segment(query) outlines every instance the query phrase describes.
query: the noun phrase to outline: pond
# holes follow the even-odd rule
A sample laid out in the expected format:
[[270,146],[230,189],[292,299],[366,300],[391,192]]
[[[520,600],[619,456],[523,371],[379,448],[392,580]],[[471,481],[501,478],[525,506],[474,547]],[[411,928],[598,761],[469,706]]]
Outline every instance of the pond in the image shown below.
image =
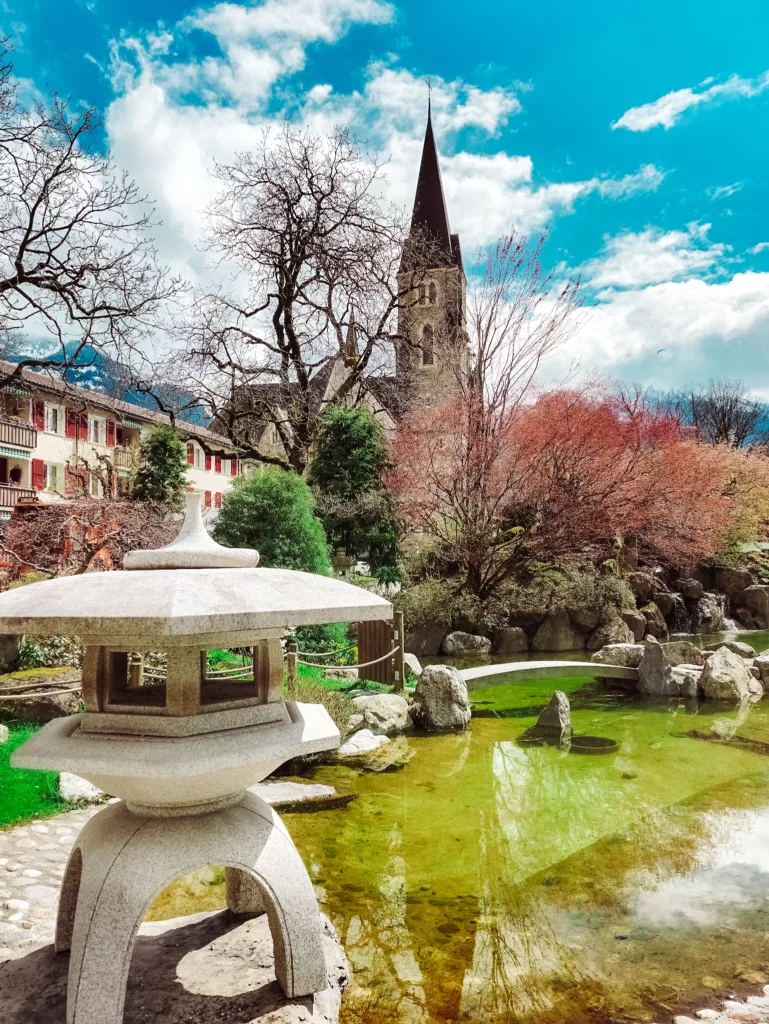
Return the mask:
[[[470,1021],[552,1024],[580,1021],[660,1021],[769,981],[769,700],[739,710],[714,704],[645,703],[586,678],[502,684],[471,693],[475,715],[466,734],[409,738],[414,757],[398,772],[360,773],[342,766],[317,766],[312,778],[356,791],[358,798],[342,811],[289,815],[284,818],[312,875],[321,906],[335,924],[355,974],[344,1001],[342,1019],[347,1024]],[[516,742],[558,687],[569,694],[574,732],[616,739],[619,750],[610,756],[576,756],[553,747],[522,747]],[[751,634],[744,638],[762,650],[769,645],[769,635]]]

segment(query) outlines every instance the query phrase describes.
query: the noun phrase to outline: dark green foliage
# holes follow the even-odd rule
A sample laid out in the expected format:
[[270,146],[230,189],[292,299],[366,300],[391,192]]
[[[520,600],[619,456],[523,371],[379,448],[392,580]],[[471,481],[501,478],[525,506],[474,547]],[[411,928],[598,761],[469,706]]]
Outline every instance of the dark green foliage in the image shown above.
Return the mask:
[[342,548],[353,557],[366,556],[373,574],[385,582],[394,582],[401,578],[396,566],[398,555],[398,527],[392,497],[381,481],[381,474],[387,466],[387,447],[380,425],[368,409],[331,406],[323,415],[315,447],[315,454],[308,476],[317,496],[318,510],[332,548]]
[[139,456],[140,463],[132,491],[134,500],[160,504],[172,510],[180,510],[183,506],[183,498],[187,484],[187,472],[186,447],[174,429],[169,426],[159,426],[154,428],[142,439]]
[[312,492],[305,481],[295,473],[284,471],[276,467],[265,467],[250,476],[239,478],[231,491],[224,496],[223,507],[214,525],[213,536],[218,542],[231,547],[255,548],[260,554],[260,565],[267,567],[289,568],[328,575],[331,570],[327,543],[322,523],[314,514],[314,502]]

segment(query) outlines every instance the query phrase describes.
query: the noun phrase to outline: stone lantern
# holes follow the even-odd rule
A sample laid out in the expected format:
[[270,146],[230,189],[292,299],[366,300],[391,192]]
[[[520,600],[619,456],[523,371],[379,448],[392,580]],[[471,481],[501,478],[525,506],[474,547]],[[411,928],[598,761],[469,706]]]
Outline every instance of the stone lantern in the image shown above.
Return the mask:
[[[310,878],[279,816],[249,789],[290,757],[336,748],[340,734],[323,706],[283,700],[282,633],[300,625],[392,618],[389,602],[337,579],[288,570],[258,568],[256,551],[221,548],[207,535],[201,519],[201,495],[189,494],[186,518],[178,539],[164,549],[127,554],[125,570],[59,578],[0,594],[0,633],[83,636],[83,713],[50,722],[14,753],[14,766],[73,772],[120,799],[95,815],[78,836],[64,875],[56,931],[56,950],[71,949],[67,1007],[67,1024],[120,1024],[134,936],[151,902],[173,879],[210,863],[227,867],[227,906],[241,914],[266,910],[273,939],[276,977],[288,997],[310,995],[327,987],[320,918]],[[207,650],[246,648],[251,656],[232,670],[211,670]]]

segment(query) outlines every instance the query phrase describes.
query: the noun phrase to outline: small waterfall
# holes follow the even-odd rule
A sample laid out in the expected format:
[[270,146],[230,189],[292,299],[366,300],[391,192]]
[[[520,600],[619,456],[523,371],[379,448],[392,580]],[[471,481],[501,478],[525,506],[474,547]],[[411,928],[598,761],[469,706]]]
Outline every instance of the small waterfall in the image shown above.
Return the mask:
[[680,593],[674,593],[670,595],[673,600],[674,604],[672,615],[671,633],[680,633],[687,634],[692,632],[692,626],[689,613],[687,609],[683,598]]

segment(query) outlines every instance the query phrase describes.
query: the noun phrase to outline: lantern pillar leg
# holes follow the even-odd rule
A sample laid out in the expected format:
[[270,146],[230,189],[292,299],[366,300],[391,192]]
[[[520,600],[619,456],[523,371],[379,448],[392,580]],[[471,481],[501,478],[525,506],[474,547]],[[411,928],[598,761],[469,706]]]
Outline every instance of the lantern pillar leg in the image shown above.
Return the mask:
[[151,903],[164,888],[180,876],[209,864],[227,865],[240,912],[266,911],[273,940],[276,979],[290,999],[323,991],[328,985],[322,942],[322,925],[310,877],[281,819],[264,801],[247,791],[238,804],[216,812],[178,817],[139,817],[117,802],[97,814],[83,829],[67,870],[67,889],[57,928],[57,949],[71,947],[66,1024],[122,1024],[127,979],[136,933]]

